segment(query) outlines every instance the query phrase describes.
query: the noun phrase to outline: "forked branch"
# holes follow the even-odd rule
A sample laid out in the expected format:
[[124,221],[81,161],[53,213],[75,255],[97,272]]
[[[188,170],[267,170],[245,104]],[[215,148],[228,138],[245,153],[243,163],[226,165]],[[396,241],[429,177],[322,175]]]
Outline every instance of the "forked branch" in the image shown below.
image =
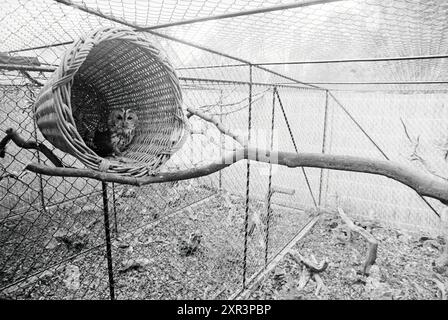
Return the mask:
[[240,135],[238,135],[230,130],[231,129],[225,126],[220,122],[216,116],[213,116],[205,113],[199,110],[189,107],[188,106],[187,111],[191,114],[197,116],[205,121],[209,122],[216,126],[216,128],[224,134],[230,137],[240,144],[242,147],[247,146],[247,139],[246,139]]
[[154,176],[147,176],[138,178],[130,176],[124,176],[111,173],[95,171],[90,169],[63,168],[62,163],[46,146],[35,141],[26,141],[20,138],[13,129],[8,129],[7,135],[0,143],[0,155],[5,153],[5,147],[9,140],[13,140],[18,146],[28,149],[35,149],[41,151],[57,167],[50,167],[35,163],[28,164],[24,169],[41,174],[55,176],[91,178],[105,182],[111,182],[141,186],[148,184],[166,182],[190,179],[209,175],[225,168],[241,160],[249,160],[286,166],[290,168],[308,167],[366,173],[385,176],[407,185],[421,195],[431,197],[448,205],[448,181],[426,173],[404,164],[391,161],[343,155],[337,155],[314,153],[297,153],[265,150],[248,146],[245,139],[233,133],[221,124],[216,117],[211,117],[191,108],[188,112],[193,112],[200,117],[216,124],[218,129],[243,145],[242,148],[225,153],[222,157],[208,164],[175,172],[161,172]]
[[225,168],[241,160],[245,159],[268,163],[278,164],[292,168],[303,167],[310,167],[376,174],[388,177],[407,185],[421,195],[431,197],[448,205],[448,182],[416,170],[415,168],[399,163],[389,161],[342,155],[336,155],[312,153],[273,152],[259,149],[246,147],[226,154],[220,159],[205,165],[175,172],[161,172],[154,176],[147,176],[139,178],[124,176],[85,169],[65,168],[56,168],[34,163],[27,165],[26,169],[38,173],[46,175],[73,177],[85,177],[107,182],[113,182],[140,186],[148,184],[183,180],[205,176],[209,175]]
[[329,263],[327,259],[325,259],[319,264],[318,264],[307,259],[300,254],[297,250],[291,248],[290,253],[291,257],[297,262],[302,264],[312,273],[320,273],[324,271],[325,271],[328,266]]
[[444,159],[438,159],[434,158],[429,161],[430,157],[425,157],[421,150],[421,143],[420,136],[416,136],[414,139],[410,134],[406,124],[403,119],[400,118],[404,131],[406,137],[412,147],[412,151],[409,157],[411,161],[415,161],[421,164],[421,165],[428,173],[437,177],[448,181],[448,171],[446,168],[446,154]]
[[367,274],[371,266],[375,263],[377,256],[378,241],[375,237],[366,230],[354,224],[354,223],[345,213],[342,209],[338,207],[338,212],[341,218],[348,227],[351,230],[358,233],[368,241],[369,246],[366,259],[363,265],[362,270],[362,274]]
[[45,145],[34,140],[26,140],[19,136],[19,135],[14,129],[10,128],[6,130],[6,135],[0,142],[0,158],[5,158],[6,148],[7,144],[12,140],[16,145],[24,149],[33,149],[38,151],[42,153],[57,167],[63,167],[61,160],[47,147]]

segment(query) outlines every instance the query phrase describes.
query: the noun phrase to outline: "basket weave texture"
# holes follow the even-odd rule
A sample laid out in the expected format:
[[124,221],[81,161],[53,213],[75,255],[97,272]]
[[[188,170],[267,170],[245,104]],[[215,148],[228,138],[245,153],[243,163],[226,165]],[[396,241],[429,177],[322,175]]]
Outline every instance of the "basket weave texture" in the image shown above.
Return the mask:
[[[181,147],[185,139],[187,122],[181,107],[182,97],[179,82],[173,68],[163,53],[144,38],[131,30],[114,28],[102,28],[78,40],[65,52],[60,64],[40,92],[34,105],[34,114],[37,125],[45,138],[57,148],[74,156],[90,169],[123,175],[140,177],[150,174],[168,160],[172,154]],[[131,109],[138,115],[138,123],[132,142],[119,158],[103,158],[96,154],[86,143],[98,127],[103,124],[112,110]]]

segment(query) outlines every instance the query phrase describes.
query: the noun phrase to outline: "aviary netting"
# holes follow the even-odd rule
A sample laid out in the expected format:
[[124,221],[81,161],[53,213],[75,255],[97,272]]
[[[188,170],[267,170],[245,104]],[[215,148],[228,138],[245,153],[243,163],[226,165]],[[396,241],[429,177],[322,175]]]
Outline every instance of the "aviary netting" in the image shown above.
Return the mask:
[[[20,147],[40,150],[54,165],[33,162],[23,164],[23,171],[8,173],[15,180],[27,171],[54,177],[83,177],[108,182],[140,186],[157,183],[173,182],[211,175],[247,159],[247,200],[249,196],[250,162],[269,164],[269,195],[272,195],[272,166],[278,165],[290,168],[301,168],[306,186],[316,207],[320,205],[321,187],[317,198],[311,191],[313,187],[305,168],[315,168],[366,173],[388,177],[412,188],[432,211],[440,215],[426,196],[448,205],[448,183],[439,166],[434,171],[429,160],[420,154],[421,141],[409,133],[407,122],[401,119],[400,129],[413,149],[413,161],[419,163],[421,170],[392,158],[369,132],[339,94],[351,85],[356,91],[371,90],[430,93],[443,91],[444,38],[436,39],[441,49],[436,52],[414,52],[410,48],[421,48],[431,41],[430,32],[445,30],[445,24],[438,19],[428,19],[427,15],[442,16],[446,9],[443,5],[415,1],[413,8],[400,1],[393,5],[378,1],[310,1],[266,7],[262,2],[236,13],[230,4],[224,10],[217,5],[212,9],[202,8],[203,18],[193,18],[194,6],[188,7],[182,14],[173,9],[170,19],[162,6],[156,23],[149,23],[150,5],[136,2],[133,13],[102,2],[66,1],[45,2],[45,17],[59,25],[53,10],[66,10],[66,19],[79,15],[82,19],[78,29],[83,36],[71,34],[66,38],[52,35],[54,39],[41,45],[30,43],[28,48],[13,47],[12,42],[24,35],[11,35],[0,68],[9,72],[18,72],[41,93],[31,98],[37,125],[47,141],[58,149],[75,157],[84,167],[63,163],[61,154],[34,139],[23,139],[19,130],[8,128],[0,146],[0,157],[8,153],[7,144],[11,139]],[[123,107],[134,109],[142,122],[130,147],[120,159],[100,157],[86,145],[87,135],[80,125],[84,123],[89,131],[111,111]],[[288,118],[285,108],[292,100],[282,97],[281,89],[317,93],[325,102],[325,107],[322,150],[303,152],[295,131],[296,124]],[[228,149],[221,142],[211,161],[194,163],[180,170],[169,170],[163,166],[176,152],[181,151],[188,136],[197,135],[207,138],[208,133],[189,124],[200,118],[235,143]],[[329,105],[341,111],[382,158],[332,153],[325,141],[328,137]],[[252,125],[259,114],[254,110],[260,95],[265,101],[267,93],[272,94],[272,116],[269,123],[273,129],[276,109],[285,123],[281,125],[291,139],[292,147],[286,152],[271,142],[265,149],[254,141]],[[221,120],[227,115],[240,109],[247,110],[248,132],[237,132]],[[183,90],[216,90],[208,104],[197,103],[189,96],[182,111]],[[328,44],[322,49],[321,42],[313,38],[313,23],[305,17],[320,14],[325,17],[321,34]],[[226,104],[221,88],[233,86],[245,88],[245,97]],[[346,41],[358,46],[340,59],[330,59],[338,43]],[[203,61],[192,59],[179,62],[179,49],[204,53]],[[287,44],[293,60],[285,56],[283,61],[268,61],[277,53],[275,49]],[[44,64],[21,57],[22,52],[43,50]],[[372,22],[368,15],[357,18],[364,24],[346,23],[347,18],[366,11],[379,18],[380,22]],[[148,38],[173,44],[167,56],[153,46]],[[267,32],[273,19],[278,27],[299,25],[288,32]],[[256,21],[263,21],[263,27],[243,37],[243,30]],[[419,34],[417,40],[408,41],[404,33],[410,26]],[[262,51],[256,45],[261,34],[272,40]],[[209,48],[203,29],[221,40]],[[409,25],[390,23],[390,17],[406,17]],[[360,58],[366,51],[370,52],[374,44],[379,49],[372,57]],[[245,241],[248,233],[248,207],[246,202]],[[25,3],[20,8],[30,11],[33,4]],[[226,50],[239,44],[239,53]],[[211,10],[217,16],[207,18],[207,10]],[[14,11],[14,3],[10,2],[9,14]],[[328,65],[337,66],[328,74]],[[307,50],[297,50],[305,43]],[[380,73],[374,71],[382,68],[387,71]],[[419,26],[423,20],[432,22]],[[257,87],[269,89],[256,92]],[[323,175],[321,171],[320,182],[322,187]],[[301,37],[294,36],[299,29]],[[183,21],[175,22],[180,15]],[[336,32],[334,26],[342,27]]]
[[[399,163],[349,156],[297,153],[292,153],[249,147],[247,136],[239,136],[221,124],[217,118],[191,107],[187,108],[190,117],[196,116],[215,125],[217,129],[237,142],[240,147],[209,164],[177,172],[153,174],[168,159],[170,155],[182,146],[186,120],[180,106],[181,94],[177,78],[168,62],[158,56],[161,52],[130,31],[115,29],[98,30],[79,41],[68,52],[53,76],[43,88],[35,102],[34,112],[37,124],[44,135],[55,147],[76,157],[90,169],[65,168],[51,151],[36,142],[24,142],[12,128],[7,130],[7,135],[0,143],[0,156],[4,156],[7,143],[12,140],[21,147],[38,149],[48,156],[56,168],[33,163],[26,165],[25,169],[41,174],[70,177],[87,177],[106,182],[114,182],[137,185],[188,179],[211,174],[243,159],[282,165],[289,167],[311,167],[361,172],[382,175],[398,181],[417,191],[420,195],[431,197],[448,204],[447,181],[439,176],[429,175]],[[103,159],[85,145],[86,133],[82,136],[79,128],[85,126],[85,131],[93,131],[98,125],[99,121],[115,108],[132,107],[147,117],[141,117],[141,124],[131,145],[125,155],[129,160]],[[338,104],[337,99],[329,93]]]

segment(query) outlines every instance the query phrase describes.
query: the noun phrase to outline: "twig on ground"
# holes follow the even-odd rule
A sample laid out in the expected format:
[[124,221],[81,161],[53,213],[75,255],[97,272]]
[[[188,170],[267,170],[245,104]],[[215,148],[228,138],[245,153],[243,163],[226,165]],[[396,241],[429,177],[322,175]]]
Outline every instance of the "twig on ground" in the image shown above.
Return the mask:
[[315,291],[315,295],[318,296],[321,290],[325,288],[326,288],[325,284],[324,284],[322,279],[319,274],[314,274],[313,277],[316,282],[317,286],[316,290]]
[[338,212],[342,219],[349,228],[353,231],[358,233],[368,241],[369,245],[367,256],[362,268],[362,273],[365,274],[369,272],[370,266],[374,264],[376,260],[377,256],[378,240],[371,234],[366,230],[361,227],[355,225],[352,220],[348,217],[342,209],[338,207]]
[[437,278],[433,278],[432,280],[436,285],[440,291],[441,293],[441,300],[447,300],[446,292],[446,288],[444,283],[438,279]]
[[329,260],[325,259],[319,264],[313,254],[311,257],[313,262],[306,259],[295,249],[291,249],[289,253],[293,259],[297,262],[302,265],[302,271],[297,290],[302,290],[306,285],[311,278],[316,282],[317,286],[315,294],[317,297],[320,292],[325,286],[322,279],[318,274],[325,271],[328,266],[328,261]]
[[319,273],[325,271],[328,266],[328,260],[324,259],[320,264],[314,263],[303,257],[297,250],[293,249],[290,252],[291,257],[297,262],[302,264],[307,267],[308,270],[313,273]]
[[303,290],[309,281],[311,277],[310,272],[305,266],[304,264],[302,267],[302,270],[298,285],[297,290]]
[[[326,288],[326,287],[322,279],[318,273],[314,273],[316,274],[313,274],[313,278],[315,281],[317,285],[315,292],[315,296],[317,296],[318,297],[321,290]],[[314,255],[311,255],[311,257],[314,263],[317,264],[318,264],[317,260]]]

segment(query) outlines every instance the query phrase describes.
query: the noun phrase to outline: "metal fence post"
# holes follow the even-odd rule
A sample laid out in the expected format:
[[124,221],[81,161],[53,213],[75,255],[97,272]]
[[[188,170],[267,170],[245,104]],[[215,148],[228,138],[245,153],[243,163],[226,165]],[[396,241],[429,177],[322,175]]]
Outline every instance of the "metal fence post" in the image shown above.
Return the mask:
[[[245,213],[245,219],[244,250],[243,273],[243,290],[246,286],[246,281],[247,261],[248,229],[249,207],[250,185],[250,160],[247,160],[246,192]],[[248,134],[247,143],[250,141],[251,135],[252,106],[252,89],[253,71],[252,66],[253,65],[249,64],[249,95],[248,100],[249,98],[248,109]]]
[[[272,163],[270,163],[269,166],[268,192],[266,199],[266,215],[265,238],[265,268],[267,267],[268,261],[269,242],[269,238],[271,210],[272,183]],[[272,110],[271,123],[270,146],[270,151],[274,150],[273,149],[273,143],[275,119],[275,103],[276,91],[277,89],[274,85],[273,90]]]
[[[42,209],[45,214],[47,212],[46,208],[44,192],[44,188],[43,179],[41,174],[37,174],[39,181],[39,189],[40,187],[39,193]],[[34,134],[34,138],[37,142],[38,140],[38,136],[37,134],[38,130],[37,125],[35,121],[33,121]],[[34,104],[35,97],[34,93],[31,88],[27,86],[27,90],[29,90],[32,101]],[[37,157],[37,160],[39,164],[43,163],[40,156],[40,152],[36,151],[35,153]],[[32,108],[32,104],[30,107]]]
[[110,226],[109,219],[108,200],[107,189],[107,184],[104,182],[102,182],[102,196],[103,200],[104,222],[105,232],[106,248],[106,252],[108,268],[109,285],[110,295],[111,300],[115,300],[115,290],[113,271],[112,251],[111,248]]
[[[323,133],[322,144],[321,153],[324,154],[326,153],[326,148],[328,125],[328,90],[326,90],[325,93],[324,117],[323,128]],[[320,176],[319,193],[318,202],[319,208],[322,204],[323,186],[323,175],[324,169],[321,169]]]
[[[220,158],[222,158],[223,153],[223,149],[225,141],[224,140],[224,136],[222,132],[220,132]],[[222,170],[219,170],[218,177],[218,189],[221,190],[222,190]],[[220,112],[219,119],[220,123],[222,123],[223,115],[222,116],[223,110],[222,103],[220,103]]]
[[115,236],[117,237],[119,236],[118,231],[117,210],[116,212],[116,200],[115,187],[115,183],[112,183],[112,199],[113,203],[114,217],[114,226]]

